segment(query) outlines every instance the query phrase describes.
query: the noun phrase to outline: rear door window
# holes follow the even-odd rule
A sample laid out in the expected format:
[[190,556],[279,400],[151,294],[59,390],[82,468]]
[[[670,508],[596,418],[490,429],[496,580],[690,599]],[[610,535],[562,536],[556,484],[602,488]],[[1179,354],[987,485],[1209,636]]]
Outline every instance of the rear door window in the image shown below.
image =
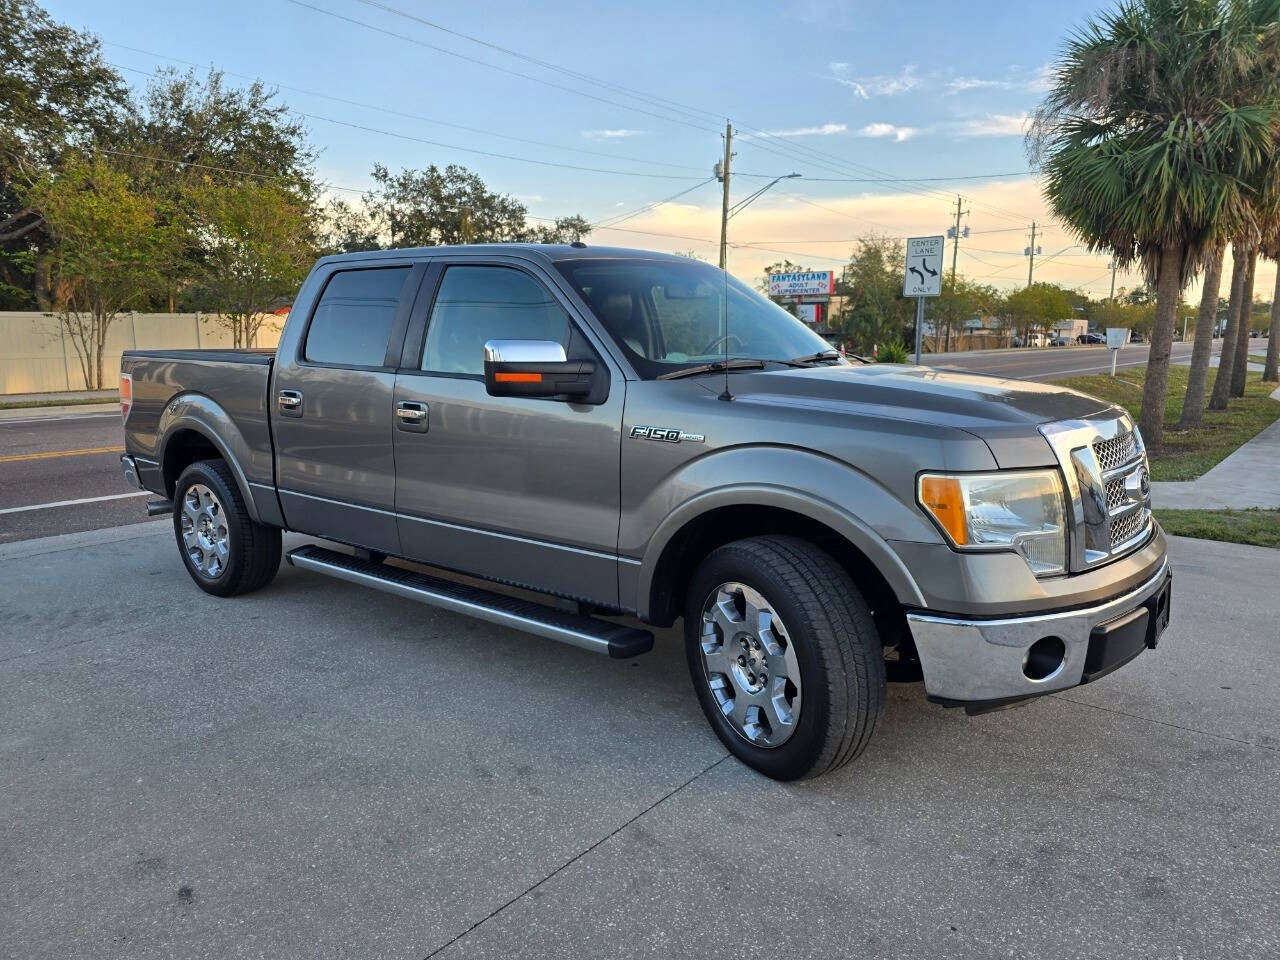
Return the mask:
[[304,356],[307,361],[345,366],[384,367],[388,342],[410,267],[398,267],[340,271],[334,274],[326,285],[312,317],[305,341]]

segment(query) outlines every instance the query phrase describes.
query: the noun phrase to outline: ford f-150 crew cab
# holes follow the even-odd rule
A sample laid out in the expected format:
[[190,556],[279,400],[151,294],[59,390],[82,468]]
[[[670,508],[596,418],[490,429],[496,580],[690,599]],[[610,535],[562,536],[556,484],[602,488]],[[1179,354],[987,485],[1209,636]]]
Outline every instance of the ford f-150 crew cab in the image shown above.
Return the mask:
[[921,680],[930,700],[976,712],[1089,682],[1153,647],[1169,619],[1171,579],[1163,535],[1150,510],[1147,460],[1141,436],[1124,410],[1056,386],[844,359],[801,321],[718,269],[680,257],[575,244],[403,249],[327,257],[317,263],[296,298],[276,351],[128,351],[121,365],[127,478],[157,495],[150,512],[171,514],[180,557],[199,588],[224,598],[264,587],[279,567],[284,529],[332,542],[299,546],[286,558],[296,567],[383,590],[616,657],[631,658],[652,648],[651,631],[681,619],[693,688],[716,734],[742,761],[775,778],[811,777],[850,761],[864,749],[882,711],[886,680]]

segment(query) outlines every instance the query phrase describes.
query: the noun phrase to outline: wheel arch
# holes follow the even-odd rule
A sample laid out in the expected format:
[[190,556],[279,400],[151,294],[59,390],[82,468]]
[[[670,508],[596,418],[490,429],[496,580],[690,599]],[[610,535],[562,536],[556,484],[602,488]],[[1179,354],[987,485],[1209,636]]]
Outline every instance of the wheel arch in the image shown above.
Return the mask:
[[173,499],[177,478],[188,465],[202,459],[219,458],[228,464],[251,520],[262,522],[249,482],[235,448],[246,448],[245,440],[229,415],[205,395],[183,395],[169,402],[161,419],[159,431],[162,438],[159,450],[160,469],[166,495]]
[[669,625],[682,612],[684,587],[700,560],[720,545],[748,537],[777,534],[799,537],[814,543],[834,558],[867,596],[868,602],[887,618],[881,629],[895,625],[903,605],[924,606],[924,599],[912,575],[886,542],[862,521],[836,505],[788,489],[736,485],[699,496],[672,513],[655,534],[640,567],[636,594],[639,617],[657,625]]

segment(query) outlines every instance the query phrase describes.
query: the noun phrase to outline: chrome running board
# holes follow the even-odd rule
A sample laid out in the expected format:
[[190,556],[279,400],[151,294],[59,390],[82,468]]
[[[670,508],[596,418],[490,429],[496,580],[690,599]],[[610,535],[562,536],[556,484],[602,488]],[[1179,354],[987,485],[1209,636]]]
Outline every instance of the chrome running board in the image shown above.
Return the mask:
[[294,566],[446,609],[499,625],[544,637],[618,659],[633,657],[653,649],[653,636],[651,632],[553,608],[534,602],[382,563],[376,563],[315,545],[306,545],[289,552],[286,560]]

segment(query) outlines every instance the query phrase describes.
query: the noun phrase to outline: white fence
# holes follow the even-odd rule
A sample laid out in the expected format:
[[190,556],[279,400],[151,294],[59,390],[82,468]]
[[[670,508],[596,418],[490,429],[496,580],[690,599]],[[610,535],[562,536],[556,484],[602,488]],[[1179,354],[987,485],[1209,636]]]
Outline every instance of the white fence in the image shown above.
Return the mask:
[[[0,312],[0,395],[82,390],[86,388],[80,361],[71,338],[64,333],[56,315],[36,312]],[[191,313],[166,314],[128,313],[122,315],[111,325],[103,357],[104,389],[116,387],[121,354],[126,349],[179,349],[232,347],[231,332],[206,315]],[[271,316],[262,325],[256,339],[255,346],[274,346],[279,338],[284,318]]]

